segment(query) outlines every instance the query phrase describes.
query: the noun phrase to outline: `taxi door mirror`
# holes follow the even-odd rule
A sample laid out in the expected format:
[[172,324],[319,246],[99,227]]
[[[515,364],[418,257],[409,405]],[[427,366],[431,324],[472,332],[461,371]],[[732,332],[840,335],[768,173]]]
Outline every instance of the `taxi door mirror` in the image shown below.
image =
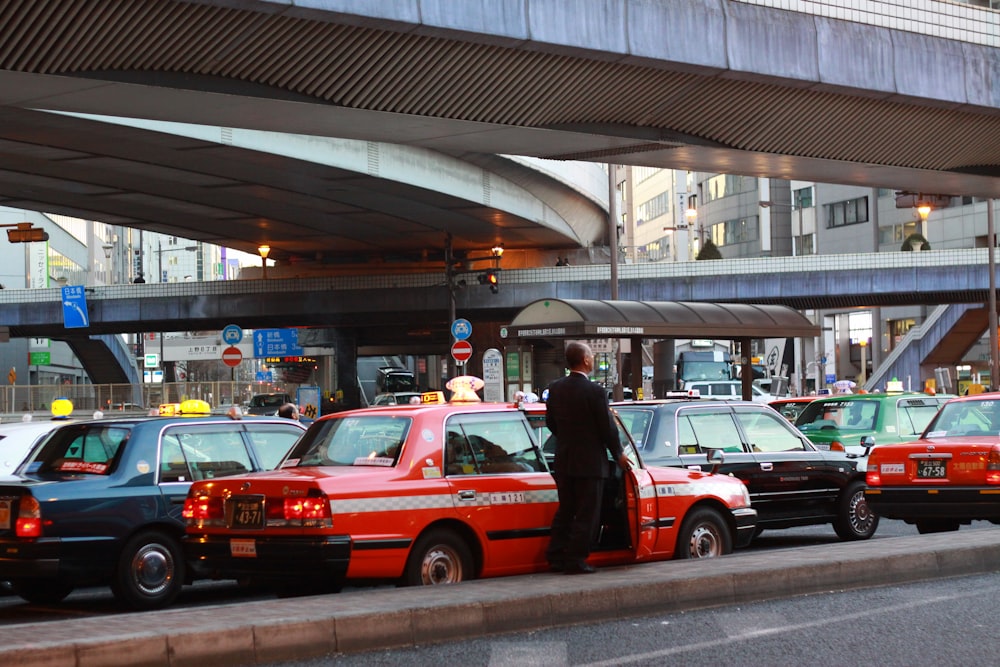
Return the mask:
[[709,472],[713,474],[717,473],[718,469],[724,462],[724,452],[720,449],[710,449],[707,454],[707,461],[711,466]]

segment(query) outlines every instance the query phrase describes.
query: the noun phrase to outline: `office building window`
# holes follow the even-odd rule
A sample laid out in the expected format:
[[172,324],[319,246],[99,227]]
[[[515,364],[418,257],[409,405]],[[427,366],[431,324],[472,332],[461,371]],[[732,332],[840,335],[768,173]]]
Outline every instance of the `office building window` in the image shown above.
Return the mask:
[[827,227],[832,228],[854,224],[864,223],[868,221],[868,197],[858,198],[827,205],[825,206],[826,212]]
[[759,238],[759,222],[756,216],[737,219],[711,225],[710,231],[712,242],[719,247],[755,241]]
[[669,212],[670,196],[670,192],[664,192],[649,200],[639,205],[636,212],[637,218],[637,225],[641,225]]

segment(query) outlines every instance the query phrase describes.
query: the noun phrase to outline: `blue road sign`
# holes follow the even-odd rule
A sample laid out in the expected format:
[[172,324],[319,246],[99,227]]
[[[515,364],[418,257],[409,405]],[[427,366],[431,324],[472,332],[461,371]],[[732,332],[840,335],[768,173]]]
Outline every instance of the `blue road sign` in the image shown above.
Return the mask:
[[451,326],[451,333],[456,340],[465,340],[471,337],[472,331],[472,325],[467,319],[459,318],[454,320]]
[[222,329],[222,338],[223,342],[232,345],[237,345],[243,339],[243,332],[241,327],[234,325],[228,325]]
[[273,382],[273,375],[272,371],[256,371],[256,382],[266,383]]
[[300,356],[304,355],[303,348],[299,346],[297,338],[298,329],[259,329],[254,331],[253,337],[254,345],[254,356],[258,358],[273,356]]
[[66,286],[62,288],[62,295],[64,326],[66,328],[84,328],[89,327],[89,317],[85,295],[85,291],[83,286]]

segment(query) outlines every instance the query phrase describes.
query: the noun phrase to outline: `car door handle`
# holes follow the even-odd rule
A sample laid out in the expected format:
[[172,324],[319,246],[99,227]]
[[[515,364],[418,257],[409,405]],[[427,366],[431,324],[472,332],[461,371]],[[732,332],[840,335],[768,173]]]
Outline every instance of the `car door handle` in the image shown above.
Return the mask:
[[474,500],[476,497],[476,490],[461,490],[457,492],[460,500]]
[[762,462],[761,461],[760,466],[763,471],[772,471],[773,469],[773,463],[771,462]]

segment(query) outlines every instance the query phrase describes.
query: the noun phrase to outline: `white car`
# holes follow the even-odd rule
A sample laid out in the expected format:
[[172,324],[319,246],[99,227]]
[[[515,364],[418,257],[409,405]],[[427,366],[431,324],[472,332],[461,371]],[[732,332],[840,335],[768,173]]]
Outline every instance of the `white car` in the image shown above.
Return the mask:
[[35,445],[53,430],[70,422],[70,420],[44,419],[46,420],[15,422],[0,424],[0,477],[10,477],[31,451]]
[[[697,390],[702,398],[740,400],[742,399],[742,380],[721,381],[690,381],[685,383],[684,390]],[[768,403],[776,398],[765,392],[756,385],[751,385],[752,395],[752,401],[759,403]]]

